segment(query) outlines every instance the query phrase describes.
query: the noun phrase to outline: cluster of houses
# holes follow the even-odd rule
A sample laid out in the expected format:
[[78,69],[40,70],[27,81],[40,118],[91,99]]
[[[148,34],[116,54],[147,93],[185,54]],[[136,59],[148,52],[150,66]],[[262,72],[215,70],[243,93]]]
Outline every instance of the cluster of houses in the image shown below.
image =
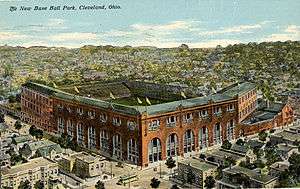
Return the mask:
[[[78,188],[83,186],[92,178],[100,180],[101,179],[108,179],[110,175],[104,171],[106,164],[104,157],[83,152],[74,152],[68,149],[61,148],[59,144],[44,139],[40,140],[36,140],[29,135],[21,135],[17,133],[10,133],[8,132],[3,134],[0,140],[0,158],[2,174],[2,187],[8,187],[17,188],[22,182],[29,181],[32,187],[37,182],[43,181],[42,182],[45,188],[62,188],[62,185],[69,188]],[[21,160],[17,161],[15,157],[21,157]],[[69,176],[68,180],[62,179]]]
[[[236,143],[232,145],[230,149],[224,149],[222,148],[209,150],[200,155],[200,157],[195,157],[187,159],[178,163],[178,168],[174,177],[180,183],[186,186],[186,183],[190,183],[189,187],[195,187],[204,188],[206,179],[211,175],[215,180],[215,187],[220,189],[225,188],[230,188],[234,189],[241,188],[273,188],[279,185],[279,177],[281,173],[289,169],[289,165],[288,158],[294,153],[300,153],[298,149],[299,145],[297,142],[300,141],[300,127],[297,126],[274,133],[270,133],[266,141],[261,141],[256,138],[248,139],[250,140],[245,139],[244,143]],[[279,158],[274,162],[269,165],[265,155],[266,148],[273,149]],[[261,167],[254,166],[254,167],[245,166],[245,163],[252,165],[259,161],[263,162],[263,166]],[[263,153],[258,157],[256,150],[259,150]]]

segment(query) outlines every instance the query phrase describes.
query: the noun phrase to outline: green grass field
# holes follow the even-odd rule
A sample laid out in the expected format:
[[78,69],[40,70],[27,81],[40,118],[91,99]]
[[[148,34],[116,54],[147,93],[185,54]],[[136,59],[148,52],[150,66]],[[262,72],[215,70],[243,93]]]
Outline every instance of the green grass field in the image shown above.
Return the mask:
[[[137,100],[137,97],[128,97],[124,98],[121,98],[113,100],[112,102],[115,103],[131,106],[144,106],[149,105],[146,103],[146,99],[143,97],[139,97],[139,98],[142,102],[142,104],[139,104]],[[165,100],[155,99],[149,98],[150,101],[152,105],[164,103],[169,102]]]

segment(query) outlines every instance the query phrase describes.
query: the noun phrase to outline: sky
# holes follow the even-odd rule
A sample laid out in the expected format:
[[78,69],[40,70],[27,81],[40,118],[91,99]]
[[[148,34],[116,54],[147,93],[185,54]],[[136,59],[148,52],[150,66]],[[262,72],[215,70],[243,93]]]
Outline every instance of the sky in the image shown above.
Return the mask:
[[[23,46],[52,46],[72,48],[80,47],[84,45],[145,46],[168,47],[177,47],[184,43],[191,47],[213,47],[217,45],[226,46],[230,44],[269,41],[300,40],[300,0],[175,0],[61,0],[0,0],[0,45]],[[20,11],[21,6],[30,7],[41,6],[39,7],[62,6],[66,6],[74,6],[77,10],[65,10],[53,11],[49,10],[39,11]],[[81,5],[87,6],[100,5],[105,5],[106,10],[78,10]],[[117,5],[122,9],[109,9],[109,5]],[[16,7],[17,11],[10,11],[10,7]]]

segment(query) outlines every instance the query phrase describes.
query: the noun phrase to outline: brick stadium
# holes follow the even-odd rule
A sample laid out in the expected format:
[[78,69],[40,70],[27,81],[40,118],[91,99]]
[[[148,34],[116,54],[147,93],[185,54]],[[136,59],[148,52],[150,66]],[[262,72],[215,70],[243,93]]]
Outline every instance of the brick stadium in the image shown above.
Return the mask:
[[[189,156],[216,145],[221,145],[224,140],[232,141],[241,136],[251,135],[264,130],[268,130],[278,127],[283,127],[292,123],[294,118],[293,111],[288,104],[258,102],[256,88],[254,84],[247,82],[232,85],[211,95],[202,96],[191,88],[132,81],[123,81],[121,82],[93,82],[66,86],[52,87],[32,82],[28,82],[23,85],[21,98],[22,110],[22,120],[45,130],[50,133],[60,135],[64,133],[68,135],[81,146],[111,158],[145,167],[171,156]],[[146,106],[145,97],[150,98],[151,104]],[[138,104],[136,96],[143,100],[143,104]],[[187,98],[180,97],[183,91]]]

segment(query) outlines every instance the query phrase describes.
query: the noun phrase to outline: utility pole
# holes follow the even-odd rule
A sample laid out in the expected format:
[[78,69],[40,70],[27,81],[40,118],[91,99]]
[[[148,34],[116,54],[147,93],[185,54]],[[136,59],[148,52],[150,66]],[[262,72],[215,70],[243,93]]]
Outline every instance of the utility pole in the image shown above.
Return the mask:
[[113,178],[112,169],[112,162],[110,163],[111,173],[111,180]]
[[162,178],[161,166],[161,162],[159,163],[160,167],[160,178]]

